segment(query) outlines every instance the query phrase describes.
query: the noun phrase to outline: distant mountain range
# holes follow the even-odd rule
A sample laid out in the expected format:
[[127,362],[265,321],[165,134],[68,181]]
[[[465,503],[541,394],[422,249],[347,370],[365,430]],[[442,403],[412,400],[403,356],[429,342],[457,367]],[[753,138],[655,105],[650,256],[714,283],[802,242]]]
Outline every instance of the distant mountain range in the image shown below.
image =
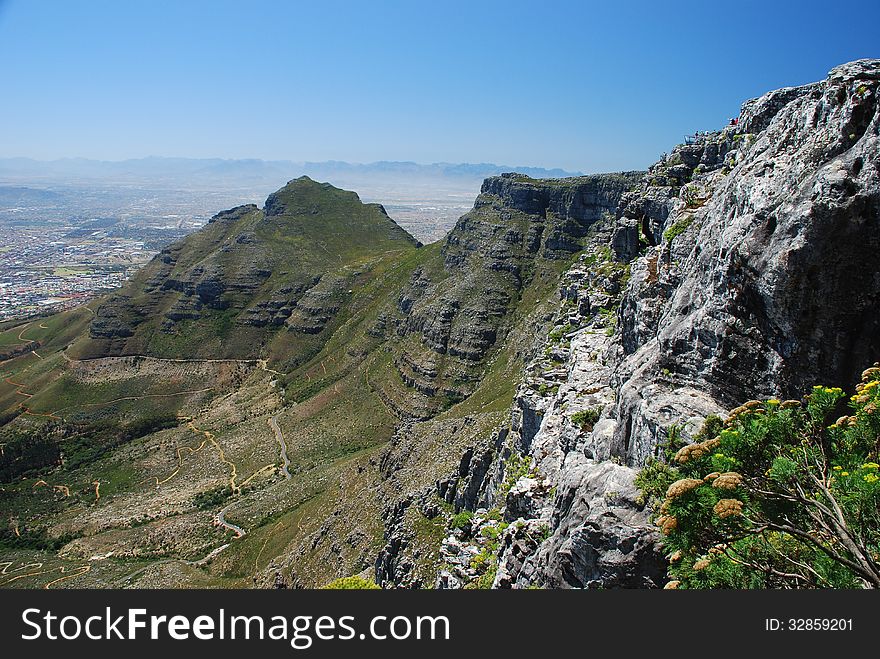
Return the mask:
[[0,180],[38,182],[66,182],[103,180],[117,182],[145,182],[226,186],[230,183],[252,185],[266,181],[283,182],[304,174],[319,180],[370,178],[420,180],[450,179],[457,180],[479,180],[505,172],[514,171],[538,178],[559,178],[579,175],[581,172],[571,172],[556,168],[551,169],[521,166],[500,165],[492,163],[441,163],[423,164],[405,161],[382,161],[364,164],[339,161],[310,162],[304,161],[245,159],[201,159],[158,157],[148,157],[119,161],[108,161],[77,158],[42,161],[26,158],[0,158]]

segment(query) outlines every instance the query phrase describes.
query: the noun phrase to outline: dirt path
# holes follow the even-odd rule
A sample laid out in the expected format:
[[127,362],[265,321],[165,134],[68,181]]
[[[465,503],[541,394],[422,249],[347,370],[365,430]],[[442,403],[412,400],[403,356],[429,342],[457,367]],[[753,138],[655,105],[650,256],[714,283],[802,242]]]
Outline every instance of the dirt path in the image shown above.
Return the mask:
[[[80,571],[69,575],[63,576],[44,585],[43,588],[48,590],[55,584],[83,575],[90,571],[92,566],[88,564],[78,568]],[[63,575],[66,571],[64,565],[58,568]]]
[[225,363],[255,365],[263,371],[277,375],[285,375],[283,373],[268,367],[268,360],[264,359],[213,359],[203,358],[199,359],[181,358],[163,358],[140,354],[131,354],[97,357],[91,357],[80,359],[74,359],[66,355],[66,349],[63,354],[66,361],[71,362],[80,362],[84,363],[102,360],[117,360],[133,358],[158,362],[182,364],[216,363],[221,364]]
[[155,480],[155,485],[157,487],[171,480],[179,472],[183,465],[182,451],[186,450],[192,453],[197,453],[208,443],[206,438],[196,449],[186,446],[177,448],[176,452],[178,461],[178,464],[174,471],[168,476],[160,481],[156,476],[149,478],[143,482],[148,482],[151,480]]
[[240,493],[240,487],[236,483],[238,476],[236,464],[226,458],[225,453],[223,449],[216,440],[214,433],[196,427],[192,419],[187,423],[187,427],[197,434],[202,434],[208,442],[212,444],[216,450],[220,461],[230,467],[230,487],[234,495]]
[[69,497],[70,495],[69,487],[65,485],[51,485],[44,480],[41,479],[33,484],[32,489],[36,490],[35,489],[39,487],[48,487],[55,491],[60,492],[66,497]]
[[63,565],[43,570],[44,563],[40,562],[36,563],[25,564],[10,571],[12,562],[5,562],[1,563],[4,567],[0,575],[6,575],[24,571],[30,568],[36,568],[36,571],[28,572],[21,574],[15,574],[15,576],[0,583],[0,586],[6,586],[20,579],[52,573],[56,571],[65,576],[60,577],[49,582],[44,585],[42,589],[49,589],[54,585],[73,578],[83,575],[90,571],[92,566],[88,564],[76,567],[77,572],[67,574],[68,567]]
[[23,337],[24,332],[30,327],[32,323],[28,323],[22,328],[17,337],[18,340],[23,342],[26,345],[36,342],[33,340]]
[[277,416],[273,416],[268,419],[268,422],[275,434],[276,439],[280,445],[282,462],[283,462],[282,471],[286,479],[290,479],[292,477],[289,471],[290,462],[287,451],[287,446],[280,427],[277,421]]
[[[229,484],[233,495],[241,493],[240,486],[235,483],[238,477],[237,468],[234,463],[226,458],[225,453],[223,449],[216,440],[215,436],[212,432],[195,427],[194,421],[190,420],[187,425],[193,432],[204,435],[206,441],[212,444],[216,450],[220,461],[230,467],[230,479]],[[225,513],[234,504],[232,503],[220,510],[215,518],[217,524],[236,533],[237,538],[243,537],[246,533],[244,529],[225,520]]]
[[239,488],[244,488],[249,482],[265,472],[273,471],[277,468],[275,463],[271,463],[259,469],[246,479],[239,485]]
[[123,397],[111,400],[94,403],[84,403],[77,405],[73,405],[55,410],[54,414],[73,408],[100,407],[109,405],[125,401],[140,400],[150,398],[163,398],[187,395],[192,395],[215,390],[214,386],[201,389],[184,391],[166,394],[146,394],[139,396],[133,396]]
[[125,576],[118,579],[117,584],[123,580],[129,581],[135,577],[152,568],[171,563],[182,563],[197,567],[201,567],[205,565],[224,550],[229,547],[229,542],[214,549],[201,559],[195,560],[177,559],[173,558],[169,559],[164,559],[144,566]]
[[[33,416],[50,418],[57,420],[62,420],[61,417],[57,416],[53,413],[38,413],[33,411],[21,401],[18,404],[25,414]],[[8,377],[4,377],[4,381],[13,386],[17,387],[15,393],[29,399],[33,397],[33,395],[23,390],[26,385],[14,381]]]

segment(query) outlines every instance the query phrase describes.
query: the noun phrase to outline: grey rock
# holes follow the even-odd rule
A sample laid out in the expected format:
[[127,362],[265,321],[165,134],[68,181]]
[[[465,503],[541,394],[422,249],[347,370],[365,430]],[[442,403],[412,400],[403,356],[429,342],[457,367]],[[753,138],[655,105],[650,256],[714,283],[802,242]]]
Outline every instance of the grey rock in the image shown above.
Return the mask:
[[657,547],[658,534],[648,523],[647,513],[638,504],[638,491],[633,484],[635,471],[608,461],[596,463],[581,457],[566,469],[551,522],[552,530],[550,537],[539,545],[536,551],[523,560],[519,571],[513,576],[510,559],[505,558],[505,578],[518,587],[533,585],[551,588],[622,587],[636,588],[661,586],[665,580],[665,563]]

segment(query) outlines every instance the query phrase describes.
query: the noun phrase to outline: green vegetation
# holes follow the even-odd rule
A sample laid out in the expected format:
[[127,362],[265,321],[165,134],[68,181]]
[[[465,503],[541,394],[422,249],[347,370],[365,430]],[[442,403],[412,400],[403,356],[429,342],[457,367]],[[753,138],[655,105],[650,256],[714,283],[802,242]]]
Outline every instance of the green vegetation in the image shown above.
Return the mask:
[[224,485],[197,494],[193,500],[193,505],[202,510],[208,510],[221,507],[233,493],[232,488],[228,485]]
[[618,317],[618,311],[619,305],[616,304],[609,308],[601,308],[599,311],[605,325],[605,332],[607,336],[613,336],[617,329]]
[[574,413],[571,417],[571,422],[580,427],[582,431],[588,432],[592,430],[594,425],[598,421],[602,411],[602,408],[590,408]]
[[66,534],[56,537],[49,537],[44,529],[39,530],[29,529],[19,529],[17,533],[7,528],[0,528],[0,548],[7,549],[34,549],[44,551],[56,551],[72,540],[73,536]]
[[524,456],[514,451],[507,459],[505,463],[505,478],[499,489],[499,495],[500,499],[504,499],[510,490],[521,477],[528,476],[532,467],[530,456]]
[[566,334],[570,333],[574,329],[572,325],[567,322],[565,325],[557,327],[552,330],[549,335],[550,340],[554,343],[558,343],[562,341]]
[[560,385],[557,382],[556,384],[540,383],[538,386],[538,392],[541,396],[554,395],[558,393]]
[[452,529],[463,529],[470,526],[471,521],[473,517],[473,512],[468,510],[463,510],[452,517],[449,526]]
[[681,193],[682,198],[686,205],[686,207],[691,209],[698,208],[704,205],[708,199],[710,195],[707,190],[703,190],[696,184],[690,184],[683,187]]
[[6,430],[0,435],[3,443],[0,453],[0,482],[7,482],[29,473],[58,465],[61,460],[61,452],[56,438],[52,436],[55,425],[47,425],[27,430],[17,428]]
[[111,421],[81,425],[66,425],[60,428],[63,436],[62,453],[66,469],[73,469],[96,461],[120,445],[161,430],[177,426],[180,421],[175,417],[158,416],[139,420],[121,427]]
[[671,242],[678,236],[685,232],[690,227],[694,220],[693,215],[687,214],[682,217],[672,225],[665,230],[663,234],[663,239],[667,242]]
[[[513,235],[527,236],[534,219],[519,211],[486,204],[473,210],[458,242],[420,247],[375,206],[361,204],[355,194],[301,179],[270,198],[265,212],[249,207],[227,213],[177,244],[138,272],[122,290],[89,307],[27,323],[0,323],[6,382],[0,382],[1,445],[5,444],[0,497],[19,552],[57,548],[39,536],[41,528],[70,528],[78,551],[102,554],[119,546],[138,547],[143,556],[198,560],[228,542],[224,549],[203,566],[174,564],[182,584],[207,587],[248,586],[274,562],[307,585],[318,586],[343,573],[358,573],[383,545],[382,507],[395,492],[384,492],[382,447],[393,438],[402,418],[429,420],[413,424],[412,453],[402,458],[401,485],[412,489],[429,484],[457,465],[464,447],[486,437],[505,421],[523,369],[523,343],[534,338],[534,319],[549,317],[561,273],[579,256],[574,250],[589,238],[572,235],[574,245],[544,257],[505,241],[517,270],[495,269],[487,251],[459,248],[469,241],[491,244],[505,239],[493,230],[502,217]],[[407,512],[415,579],[424,586],[434,582],[447,523],[464,527],[471,514],[425,516],[415,505]],[[420,329],[401,333],[408,314],[418,325],[454,308],[453,336],[459,336],[473,318],[480,324],[477,340],[461,342],[473,358],[433,349]],[[111,583],[128,569],[114,558],[97,562],[77,586]],[[229,504],[228,516],[247,533],[232,543],[208,513]],[[616,278],[627,271],[605,247],[595,257],[595,270]],[[273,416],[287,441],[290,479],[278,473],[279,445],[269,421]],[[530,459],[515,454],[509,461],[507,489],[531,468]],[[294,302],[304,330],[273,316],[275,308]],[[338,561],[326,561],[331,542],[339,540]],[[150,583],[157,571],[147,570],[131,583]],[[553,340],[563,342],[571,326],[557,328]],[[500,532],[487,530],[486,542],[498,543]],[[494,573],[488,566],[480,580],[489,585]],[[105,360],[120,353],[149,356]],[[548,381],[543,391],[557,391],[558,385]],[[413,307],[403,310],[401,293]]]
[[498,563],[498,554],[501,538],[509,524],[503,522],[496,525],[484,527],[481,532],[484,539],[483,543],[478,554],[471,559],[471,566],[480,576],[468,587],[478,589],[490,589],[497,573]]
[[644,497],[656,506],[660,501],[656,523],[664,534],[674,588],[834,588],[880,587],[880,471],[877,439],[880,434],[880,367],[866,369],[855,394],[848,400],[840,388],[814,387],[804,401],[754,400],[734,410],[723,425],[716,419],[709,420],[695,443],[679,448],[668,463],[650,462],[636,479]]
[[352,576],[339,578],[325,585],[322,589],[339,590],[360,590],[381,589],[374,581],[356,575]]

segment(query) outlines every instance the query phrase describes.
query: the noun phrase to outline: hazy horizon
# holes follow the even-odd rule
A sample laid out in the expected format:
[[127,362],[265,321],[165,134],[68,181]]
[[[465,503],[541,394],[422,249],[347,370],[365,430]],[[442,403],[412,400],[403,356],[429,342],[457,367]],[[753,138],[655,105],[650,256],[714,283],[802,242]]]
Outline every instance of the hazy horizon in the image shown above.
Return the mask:
[[195,157],[176,155],[165,155],[153,153],[117,159],[94,158],[78,155],[72,155],[53,158],[37,158],[15,154],[0,154],[0,161],[25,160],[40,163],[52,163],[70,161],[82,161],[113,164],[149,160],[242,162],[243,163],[257,162],[270,164],[279,163],[300,165],[307,164],[337,164],[363,167],[386,164],[407,165],[416,165],[421,167],[444,166],[501,166],[518,167],[550,171],[559,170],[574,175],[587,174],[592,172],[575,171],[553,166],[543,166],[526,163],[513,164],[484,161],[466,161],[462,160],[442,161],[388,160],[359,161],[348,159],[318,160],[295,158],[234,157],[211,156]]
[[773,89],[821,80],[834,65],[880,54],[871,30],[829,30],[828,25],[848,25],[855,14],[862,26],[880,23],[880,5],[862,2],[776,4],[746,0],[732,5],[689,2],[668,5],[646,2],[599,4],[562,0],[538,5],[514,0],[433,4],[390,1],[381,5],[334,0],[321,3],[207,0],[164,4],[135,0],[126,3],[0,0],[0,57],[5,64],[7,101],[0,109],[0,123],[16,128],[4,135],[2,155],[49,160],[74,157],[115,161],[160,154],[168,157],[321,161],[375,162],[379,161],[528,163],[536,167],[595,172],[643,169],[692,131],[718,128],[738,112],[742,102]]

